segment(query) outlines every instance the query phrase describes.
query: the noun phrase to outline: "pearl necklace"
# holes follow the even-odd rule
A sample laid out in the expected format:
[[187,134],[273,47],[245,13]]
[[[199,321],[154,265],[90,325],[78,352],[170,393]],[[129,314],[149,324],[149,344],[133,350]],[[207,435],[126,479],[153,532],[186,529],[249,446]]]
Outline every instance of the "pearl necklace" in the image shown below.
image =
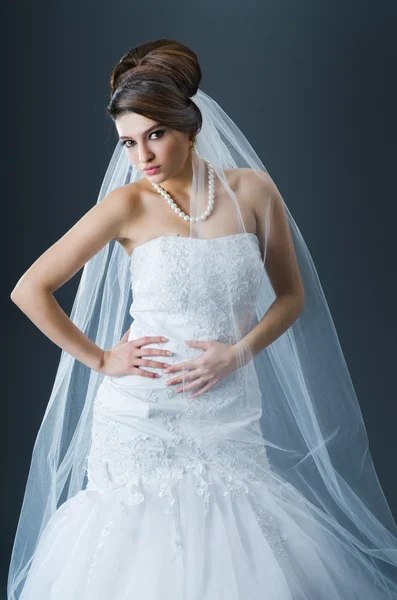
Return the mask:
[[184,221],[199,222],[206,220],[211,213],[213,209],[214,203],[214,171],[212,166],[206,158],[203,158],[206,164],[208,172],[208,196],[209,198],[206,211],[202,215],[198,217],[192,217],[185,214],[177,205],[171,197],[169,193],[164,190],[161,185],[154,182],[151,182],[156,191],[160,194],[165,198],[172,209],[177,213],[180,218],[183,218]]

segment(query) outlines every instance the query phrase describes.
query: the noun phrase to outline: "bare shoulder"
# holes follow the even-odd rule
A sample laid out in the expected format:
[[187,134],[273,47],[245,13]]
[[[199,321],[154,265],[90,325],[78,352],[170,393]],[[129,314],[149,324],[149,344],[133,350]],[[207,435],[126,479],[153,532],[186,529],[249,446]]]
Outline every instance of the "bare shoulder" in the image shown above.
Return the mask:
[[270,176],[267,172],[260,169],[250,168],[236,168],[238,169],[233,169],[238,187],[241,193],[252,191],[250,192],[257,191],[272,191],[274,184]]
[[107,204],[107,210],[118,216],[120,225],[118,233],[114,238],[118,240],[123,240],[126,236],[128,229],[128,225],[136,213],[137,213],[141,194],[139,182],[132,182],[111,191],[101,202]]
[[134,208],[139,198],[139,182],[133,182],[120,187],[113,190],[106,195],[102,201],[106,203],[115,207],[115,210],[126,212],[133,211]]
[[250,168],[235,169],[237,170],[239,196],[244,199],[251,208],[257,218],[265,213],[270,206],[283,205],[283,201],[280,193],[276,185],[270,175],[265,170]]

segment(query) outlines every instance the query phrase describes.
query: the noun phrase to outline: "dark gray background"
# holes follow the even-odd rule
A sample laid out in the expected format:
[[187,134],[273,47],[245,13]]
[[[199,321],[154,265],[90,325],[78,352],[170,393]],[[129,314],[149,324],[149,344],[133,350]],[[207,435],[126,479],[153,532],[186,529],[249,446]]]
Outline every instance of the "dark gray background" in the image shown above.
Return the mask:
[[[248,137],[272,176],[303,233],[316,264],[361,405],[379,478],[393,512],[397,516],[397,487],[394,470],[397,452],[395,375],[396,371],[395,262],[396,57],[397,3],[385,2],[318,0],[173,1],[127,2],[116,1],[56,2],[8,2],[3,37],[3,171],[2,366],[3,395],[2,410],[2,579],[5,583],[10,552],[22,499],[34,441],[50,395],[61,350],[49,341],[10,300],[11,290],[25,270],[96,202],[102,178],[116,142],[115,127],[105,114],[111,68],[131,46],[164,36],[187,44],[197,53],[204,73],[201,88],[215,98]],[[69,315],[81,272],[56,293],[57,300]]]

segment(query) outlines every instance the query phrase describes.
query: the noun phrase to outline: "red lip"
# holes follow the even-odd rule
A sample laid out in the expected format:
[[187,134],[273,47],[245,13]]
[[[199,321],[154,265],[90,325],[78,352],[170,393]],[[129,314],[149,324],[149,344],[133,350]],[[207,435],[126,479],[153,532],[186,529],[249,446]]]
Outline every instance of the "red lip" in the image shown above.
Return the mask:
[[153,174],[157,172],[160,168],[160,166],[152,166],[154,167],[149,167],[142,170],[146,173]]

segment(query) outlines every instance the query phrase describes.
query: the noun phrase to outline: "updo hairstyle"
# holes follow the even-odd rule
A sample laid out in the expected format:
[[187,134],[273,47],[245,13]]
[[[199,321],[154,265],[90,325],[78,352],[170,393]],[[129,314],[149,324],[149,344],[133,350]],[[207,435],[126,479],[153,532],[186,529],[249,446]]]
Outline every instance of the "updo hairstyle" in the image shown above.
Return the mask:
[[202,118],[201,111],[190,98],[197,92],[202,75],[196,54],[181,42],[165,39],[143,43],[128,51],[114,68],[111,74],[110,83],[111,98],[106,110],[114,122],[121,115],[133,112],[182,132],[197,134],[202,126]]

